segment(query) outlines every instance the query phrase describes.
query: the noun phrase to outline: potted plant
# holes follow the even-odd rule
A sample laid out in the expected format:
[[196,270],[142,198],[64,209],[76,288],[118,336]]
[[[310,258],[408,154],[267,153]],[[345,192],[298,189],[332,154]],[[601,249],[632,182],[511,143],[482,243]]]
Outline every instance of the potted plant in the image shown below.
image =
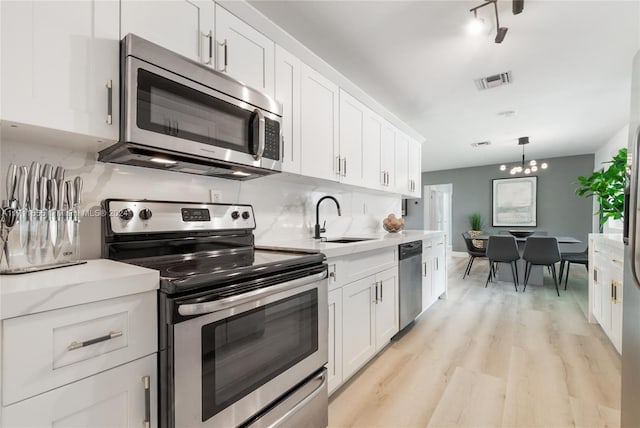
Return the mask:
[[[483,226],[482,215],[477,212],[470,214],[469,219],[471,230],[467,231],[472,238],[483,234],[482,228]],[[484,248],[484,242],[480,240],[473,240],[472,242],[475,247],[480,248]]]
[[610,164],[609,168],[593,172],[590,177],[580,176],[578,178],[579,187],[575,190],[577,195],[587,197],[595,196],[600,206],[600,210],[594,214],[601,214],[600,224],[604,224],[609,219],[619,220],[623,218],[624,210],[624,198],[625,176],[627,157],[627,148],[621,148],[611,161],[602,163]]

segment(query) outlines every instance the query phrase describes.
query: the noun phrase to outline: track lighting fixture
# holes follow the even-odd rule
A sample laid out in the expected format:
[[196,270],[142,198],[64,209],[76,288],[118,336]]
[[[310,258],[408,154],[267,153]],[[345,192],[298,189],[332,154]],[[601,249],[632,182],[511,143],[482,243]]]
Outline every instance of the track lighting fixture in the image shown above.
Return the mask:
[[[494,41],[498,44],[502,43],[507,33],[508,29],[507,27],[500,27],[499,17],[497,5],[497,0],[486,0],[484,3],[471,9],[470,12],[473,12],[473,18],[469,25],[468,29],[470,33],[475,34],[481,33],[484,26],[484,21],[480,18],[478,18],[477,13],[478,9],[493,4],[496,22],[496,35]],[[522,12],[524,7],[524,0],[512,0],[512,11],[514,15],[516,15]]]

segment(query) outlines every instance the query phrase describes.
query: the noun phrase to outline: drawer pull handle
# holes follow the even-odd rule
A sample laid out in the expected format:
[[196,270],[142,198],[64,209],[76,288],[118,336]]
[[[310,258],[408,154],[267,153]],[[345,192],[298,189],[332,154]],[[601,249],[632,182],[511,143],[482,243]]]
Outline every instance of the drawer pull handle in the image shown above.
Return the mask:
[[79,342],[73,341],[67,348],[69,352],[73,350],[78,349],[109,340],[120,337],[124,334],[121,330],[116,332],[111,332],[107,335],[85,341]]
[[149,428],[150,426],[151,419],[150,398],[151,400],[150,393],[150,376],[145,376],[141,379],[144,385],[145,395],[145,419],[143,422],[145,428]]

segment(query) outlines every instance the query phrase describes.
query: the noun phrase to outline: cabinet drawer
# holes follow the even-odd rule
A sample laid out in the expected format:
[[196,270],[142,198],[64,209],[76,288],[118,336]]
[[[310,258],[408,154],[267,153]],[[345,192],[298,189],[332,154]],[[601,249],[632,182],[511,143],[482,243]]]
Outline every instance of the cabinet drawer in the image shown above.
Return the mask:
[[[110,427],[128,428],[143,427],[148,412],[150,428],[157,426],[157,401],[156,397],[157,379],[156,372],[157,362],[156,353],[146,357],[59,388],[54,390],[3,408],[2,413],[3,424],[7,427],[83,427],[87,428]],[[149,398],[147,404],[147,393]]]
[[157,302],[156,291],[143,293],[9,319],[3,322],[2,374],[3,404],[7,405],[75,381],[157,351]]
[[397,267],[398,260],[397,253],[397,246],[393,247],[370,251],[354,254],[344,258],[342,266],[342,277],[344,277],[344,283],[349,283],[392,267]]

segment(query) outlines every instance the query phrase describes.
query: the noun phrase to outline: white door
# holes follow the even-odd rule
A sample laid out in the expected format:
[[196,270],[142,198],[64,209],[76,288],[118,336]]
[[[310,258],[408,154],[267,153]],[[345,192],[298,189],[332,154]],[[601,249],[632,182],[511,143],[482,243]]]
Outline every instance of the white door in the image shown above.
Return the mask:
[[[157,427],[157,378],[156,374],[157,354],[148,356],[59,388],[3,408],[2,413],[3,426],[15,428],[26,427],[110,428],[114,427],[131,428],[144,427],[146,413],[150,414],[149,427]],[[145,397],[148,393],[150,408],[146,408]]]
[[362,167],[363,147],[365,115],[368,109],[361,103],[343,90],[340,90],[339,127],[339,145],[340,167],[340,181],[349,184],[358,185],[362,184]]
[[451,183],[446,184],[430,185],[424,186],[424,229],[429,230],[437,230],[445,232],[445,240],[447,247],[447,251],[451,251],[452,221],[452,209],[453,187]]
[[302,156],[301,169],[302,175],[336,181],[338,180],[338,121],[339,117],[338,113],[339,101],[338,86],[303,63],[301,75],[301,134]]
[[31,1],[1,1],[1,43],[0,52],[2,65],[0,102],[2,106],[1,119],[8,121],[71,132],[113,141],[118,140],[119,48],[119,5],[117,1],[105,1],[90,0],[78,2]]
[[376,335],[376,349],[382,349],[399,330],[399,315],[398,292],[398,268],[392,268],[377,274],[375,277],[378,290],[378,300],[375,306],[376,316],[376,325],[375,329]]
[[174,0],[170,1],[162,0],[121,0],[121,38],[132,33],[193,60],[208,64],[213,67],[214,63],[214,11],[215,5],[213,0]]
[[328,322],[329,326],[328,343],[328,362],[327,366],[328,374],[328,388],[330,393],[342,384],[342,330],[343,326],[342,317],[342,289],[338,288],[328,293],[328,307],[329,315]]
[[275,89],[276,99],[283,105],[282,134],[283,143],[282,164],[283,171],[293,173],[300,174],[301,168],[301,147],[300,124],[300,105],[301,63],[299,59],[281,47],[276,45],[275,54]]
[[343,290],[343,379],[349,378],[353,374],[374,355],[376,350],[375,341],[375,313],[374,309],[375,303],[374,287],[375,277],[371,276],[354,282],[344,286]]
[[216,5],[215,25],[216,41],[216,66],[218,70],[226,73],[245,84],[268,94],[274,97],[274,90],[275,46],[274,42],[220,6]]

